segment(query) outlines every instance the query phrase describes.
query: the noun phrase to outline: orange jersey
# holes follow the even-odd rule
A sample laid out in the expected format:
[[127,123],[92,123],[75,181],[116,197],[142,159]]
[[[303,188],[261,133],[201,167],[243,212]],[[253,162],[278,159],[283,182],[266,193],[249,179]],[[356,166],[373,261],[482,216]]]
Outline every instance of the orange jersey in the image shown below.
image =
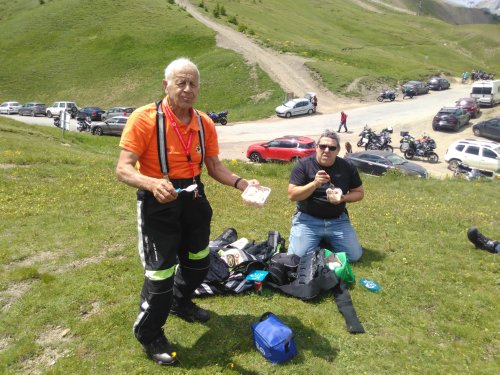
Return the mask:
[[[163,178],[159,161],[156,122],[156,103],[151,103],[136,110],[130,115],[120,140],[120,147],[139,156],[139,171],[144,175],[157,178]],[[188,143],[189,135],[192,131],[192,143],[189,151],[192,162],[191,166],[187,159],[186,153],[177,133],[166,116],[165,117],[167,155],[168,165],[168,174],[170,179],[178,179],[191,178],[201,173],[200,163],[201,159],[201,146],[199,136],[199,126],[197,117],[192,109],[191,121],[187,125],[183,123],[171,112],[186,146]],[[217,135],[213,121],[204,113],[198,112],[201,118],[205,135],[205,157],[217,156],[219,152]]]

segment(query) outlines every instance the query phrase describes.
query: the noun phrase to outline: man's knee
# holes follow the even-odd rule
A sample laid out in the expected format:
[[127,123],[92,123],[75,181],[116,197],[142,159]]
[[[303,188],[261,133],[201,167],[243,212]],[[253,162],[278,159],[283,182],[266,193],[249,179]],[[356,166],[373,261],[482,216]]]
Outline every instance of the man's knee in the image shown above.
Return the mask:
[[351,263],[356,262],[361,258],[363,251],[361,247],[357,247],[359,248],[350,249],[350,251],[346,253],[348,260]]

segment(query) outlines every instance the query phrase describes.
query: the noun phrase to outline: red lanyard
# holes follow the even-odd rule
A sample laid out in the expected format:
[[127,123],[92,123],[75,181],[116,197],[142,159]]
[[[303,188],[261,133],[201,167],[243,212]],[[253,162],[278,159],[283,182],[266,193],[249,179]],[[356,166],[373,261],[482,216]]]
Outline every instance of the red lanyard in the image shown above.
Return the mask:
[[195,177],[194,166],[191,158],[190,151],[192,143],[193,131],[189,131],[188,141],[187,145],[183,138],[174,119],[173,115],[169,107],[168,103],[165,103],[166,114],[168,119],[176,133],[184,149],[189,165],[193,178]]

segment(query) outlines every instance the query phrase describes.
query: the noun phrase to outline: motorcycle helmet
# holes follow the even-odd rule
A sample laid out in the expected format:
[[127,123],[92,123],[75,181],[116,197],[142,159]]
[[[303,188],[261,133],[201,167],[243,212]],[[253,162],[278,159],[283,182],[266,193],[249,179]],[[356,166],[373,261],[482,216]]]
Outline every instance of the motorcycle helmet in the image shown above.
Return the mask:
[[387,129],[387,133],[388,132],[392,134],[393,132],[393,128],[392,127],[388,127]]

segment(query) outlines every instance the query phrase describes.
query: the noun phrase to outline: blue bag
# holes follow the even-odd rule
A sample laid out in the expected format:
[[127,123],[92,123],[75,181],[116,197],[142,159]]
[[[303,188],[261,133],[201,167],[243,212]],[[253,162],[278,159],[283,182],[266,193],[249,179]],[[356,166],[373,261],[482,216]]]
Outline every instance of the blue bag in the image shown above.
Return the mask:
[[260,319],[260,321],[251,325],[255,345],[258,351],[269,361],[274,364],[283,363],[289,360],[297,354],[297,351],[294,340],[294,335],[291,329],[282,322],[277,316],[270,312],[266,312]]

